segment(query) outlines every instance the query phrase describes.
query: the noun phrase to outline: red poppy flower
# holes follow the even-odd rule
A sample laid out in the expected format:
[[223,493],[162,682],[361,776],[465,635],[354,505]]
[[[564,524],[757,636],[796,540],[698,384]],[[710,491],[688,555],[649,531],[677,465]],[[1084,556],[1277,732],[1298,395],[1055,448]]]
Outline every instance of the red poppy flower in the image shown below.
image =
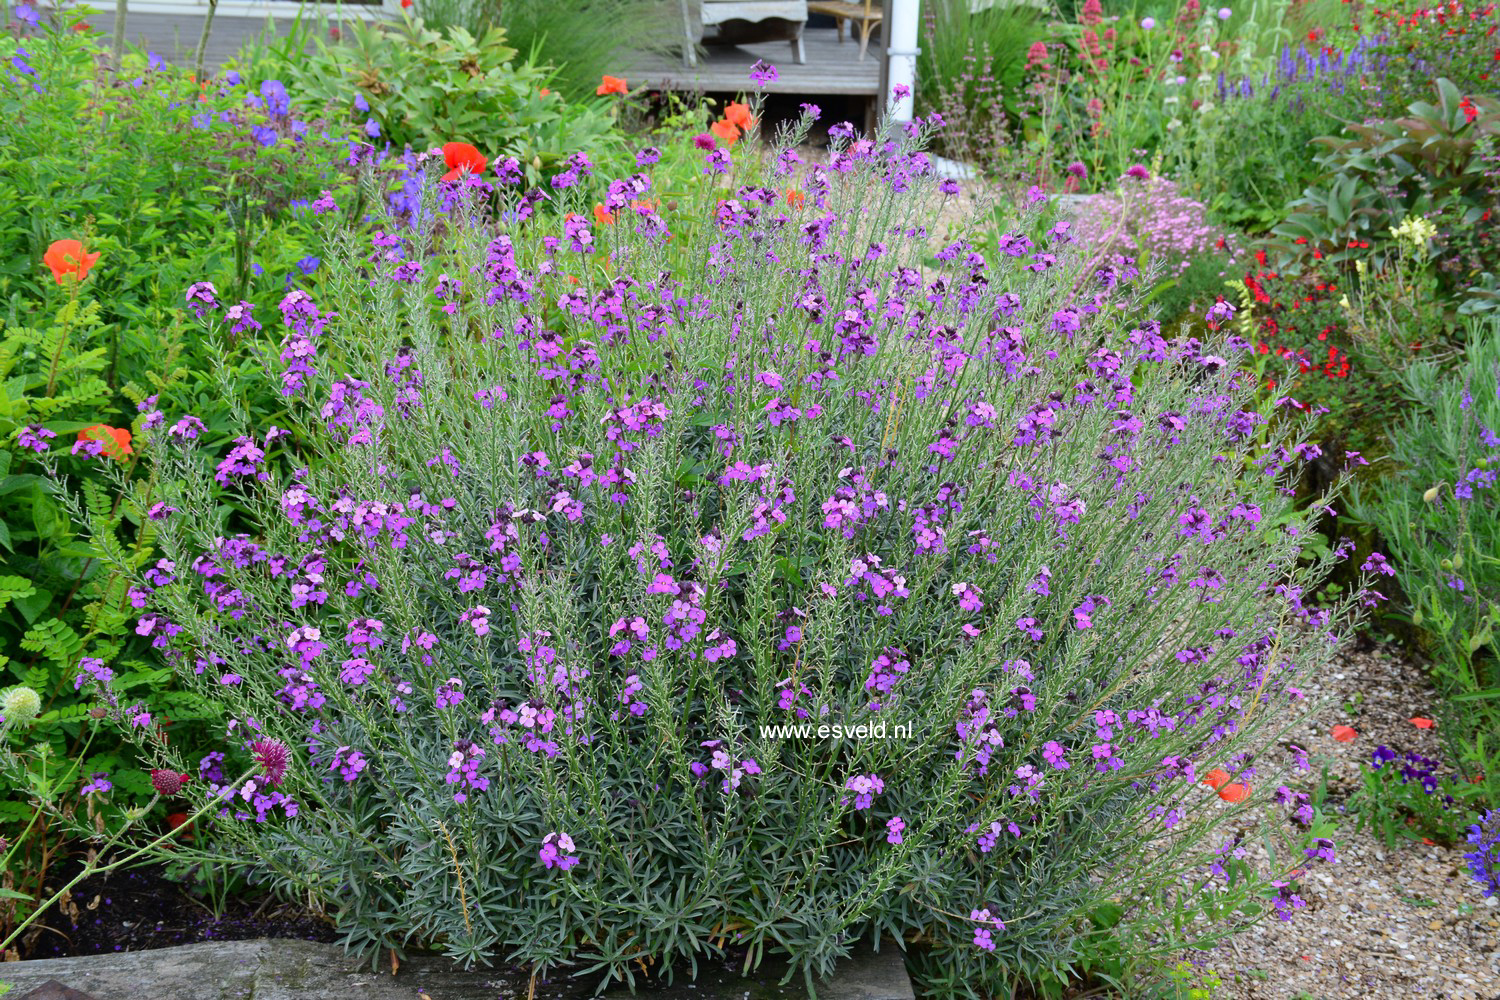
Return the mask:
[[401,6],[403,9],[410,8],[413,4],[413,0],[401,0]]
[[1435,724],[1433,720],[1427,718],[1415,717],[1409,720],[1412,725],[1425,730],[1433,728]]
[[596,90],[596,95],[601,96],[612,94],[625,95],[629,93],[626,78],[607,75],[602,76],[601,83]]
[[725,107],[724,119],[742,129],[747,131],[756,123],[748,106],[742,103],[733,102]]
[[786,203],[793,208],[800,208],[805,202],[806,198],[804,193],[792,188],[788,188],[785,193]]
[[1208,785],[1217,791],[1229,782],[1230,776],[1227,772],[1219,768],[1215,768],[1204,775],[1201,781],[1202,784]]
[[709,131],[719,139],[732,146],[739,139],[739,127],[726,120],[722,120],[712,124]]
[[1232,804],[1238,804],[1246,800],[1251,794],[1248,786],[1240,783],[1225,784],[1218,792],[1221,799]]
[[602,204],[596,203],[593,210],[594,217],[597,223],[601,225],[613,224],[615,220],[614,213],[607,210]]
[[450,142],[443,145],[444,162],[450,168],[441,180],[448,181],[458,180],[464,173],[482,174],[488,166],[488,160],[472,145],[460,142]]
[[134,452],[131,446],[132,435],[129,429],[111,427],[102,423],[85,429],[78,434],[78,441],[100,441],[104,443],[103,454],[121,461]]
[[1343,743],[1353,742],[1358,736],[1358,732],[1352,728],[1346,725],[1336,725],[1332,727],[1331,734],[1336,741]]
[[54,241],[43,256],[44,263],[50,268],[57,283],[62,284],[65,275],[76,274],[78,281],[86,279],[89,271],[100,256],[98,252],[91,254],[85,253],[81,241],[70,239]]

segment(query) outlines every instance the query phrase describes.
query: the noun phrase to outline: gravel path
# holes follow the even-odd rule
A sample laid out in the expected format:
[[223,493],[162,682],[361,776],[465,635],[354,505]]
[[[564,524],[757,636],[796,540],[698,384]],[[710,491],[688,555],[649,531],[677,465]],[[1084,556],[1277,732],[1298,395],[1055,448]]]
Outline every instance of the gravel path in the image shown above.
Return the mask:
[[[1339,864],[1314,871],[1300,883],[1307,905],[1289,925],[1270,919],[1194,961],[1218,974],[1224,985],[1214,996],[1234,1000],[1394,1000],[1419,997],[1446,1000],[1500,1000],[1500,898],[1485,899],[1467,871],[1463,846],[1445,847],[1414,842],[1389,849],[1372,833],[1354,833],[1352,821],[1337,834]],[[1438,759],[1443,753],[1438,731],[1419,729],[1409,721],[1413,716],[1441,719],[1439,706],[1421,669],[1387,650],[1348,652],[1304,690],[1325,707],[1291,738],[1311,751],[1315,774],[1325,762],[1329,768],[1330,802],[1340,801],[1358,785],[1377,744]],[[1329,730],[1340,723],[1355,728],[1359,735],[1352,743],[1338,743]],[[1362,700],[1353,713],[1344,710],[1361,694]]]

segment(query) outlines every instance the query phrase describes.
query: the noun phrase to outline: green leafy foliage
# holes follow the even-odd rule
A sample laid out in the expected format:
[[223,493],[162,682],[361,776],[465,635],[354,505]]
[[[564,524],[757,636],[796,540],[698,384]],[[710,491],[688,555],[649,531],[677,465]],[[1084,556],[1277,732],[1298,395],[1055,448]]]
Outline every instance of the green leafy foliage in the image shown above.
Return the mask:
[[1324,177],[1293,204],[1285,221],[1275,227],[1268,245],[1280,255],[1282,270],[1308,266],[1315,257],[1333,269],[1365,259],[1372,270],[1382,270],[1398,242],[1392,232],[1407,218],[1425,219],[1437,228],[1437,247],[1454,251],[1459,258],[1444,273],[1446,292],[1455,309],[1468,285],[1480,272],[1496,270],[1500,249],[1492,242],[1466,240],[1496,205],[1497,184],[1490,165],[1500,133],[1500,102],[1489,96],[1465,96],[1451,80],[1435,81],[1435,100],[1414,102],[1401,117],[1347,126],[1344,135],[1316,140],[1328,150],[1316,159]]
[[279,78],[292,90],[320,107],[348,109],[354,92],[363,95],[385,141],[423,151],[454,141],[470,142],[492,159],[515,156],[533,181],[558,168],[574,153],[587,150],[592,157],[605,158],[623,148],[603,101],[573,102],[556,93],[543,94],[554,76],[548,68],[523,60],[498,26],[476,36],[457,24],[436,31],[417,18],[398,23],[352,22],[339,43],[313,34],[310,54],[288,42],[284,47],[264,50],[245,69],[258,79]]
[[[1437,720],[1450,758],[1466,794],[1482,794],[1491,805],[1500,797],[1500,646],[1500,489],[1495,486],[1500,454],[1500,326],[1488,321],[1474,326],[1462,368],[1451,372],[1446,365],[1418,364],[1406,371],[1402,385],[1413,411],[1393,429],[1390,450],[1394,470],[1351,493],[1351,514],[1374,529],[1387,547],[1403,599],[1393,612],[1413,628],[1431,664],[1433,679],[1444,699],[1444,715]],[[1482,777],[1483,785],[1467,786],[1467,780]]]

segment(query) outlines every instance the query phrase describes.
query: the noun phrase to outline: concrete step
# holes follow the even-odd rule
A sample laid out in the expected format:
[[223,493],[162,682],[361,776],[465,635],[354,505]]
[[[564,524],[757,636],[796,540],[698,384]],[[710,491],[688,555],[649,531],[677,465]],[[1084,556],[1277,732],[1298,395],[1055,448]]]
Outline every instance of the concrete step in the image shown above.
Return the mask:
[[[523,971],[498,969],[464,970],[438,956],[412,957],[393,978],[387,967],[375,972],[336,946],[296,940],[261,939],[235,942],[205,942],[164,949],[0,964],[0,983],[13,987],[4,1000],[480,1000],[520,1000],[529,996],[530,979]],[[693,982],[642,992],[656,1000],[808,1000],[812,996],[799,979],[785,987],[776,985],[786,967],[768,960],[756,973],[744,978],[722,963],[700,962],[700,976]],[[913,1000],[914,995],[899,948],[889,942],[877,953],[862,945],[840,967],[834,977],[816,987],[817,1000]],[[592,984],[560,976],[536,983],[535,1000],[578,1000],[595,995]],[[627,989],[605,992],[607,1000],[629,997]]]

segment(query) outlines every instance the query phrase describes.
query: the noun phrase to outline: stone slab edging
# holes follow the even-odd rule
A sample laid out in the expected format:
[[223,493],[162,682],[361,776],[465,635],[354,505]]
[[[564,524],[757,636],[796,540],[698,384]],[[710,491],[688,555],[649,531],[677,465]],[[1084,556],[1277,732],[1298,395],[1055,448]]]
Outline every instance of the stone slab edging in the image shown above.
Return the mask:
[[[0,981],[13,987],[3,1000],[21,1000],[34,991],[40,997],[68,995],[42,988],[54,982],[97,1000],[510,1000],[527,998],[529,982],[524,974],[497,969],[464,971],[444,958],[416,957],[401,965],[399,975],[373,971],[337,946],[297,940],[258,939],[250,941],[198,943],[163,949],[0,964]],[[915,1000],[900,951],[889,942],[878,954],[862,944],[829,981],[817,987],[818,1000]],[[706,963],[699,966],[708,974],[694,982],[636,994],[656,1000],[805,1000],[810,994],[797,982],[783,988],[776,985],[785,967],[773,968],[744,979]],[[592,996],[592,991],[563,979],[537,985],[536,1000],[570,1000]],[[626,990],[611,990],[603,996],[615,1000],[631,996]]]

